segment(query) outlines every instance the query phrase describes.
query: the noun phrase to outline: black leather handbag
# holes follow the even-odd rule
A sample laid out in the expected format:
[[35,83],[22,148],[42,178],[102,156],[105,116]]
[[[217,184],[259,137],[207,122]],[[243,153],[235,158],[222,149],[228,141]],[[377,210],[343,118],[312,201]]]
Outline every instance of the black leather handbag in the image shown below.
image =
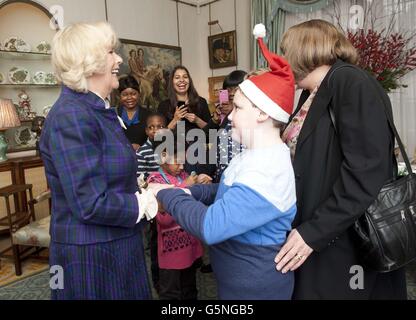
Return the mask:
[[[380,272],[388,272],[396,270],[416,259],[416,175],[412,173],[412,169],[405,149],[395,126],[391,115],[384,101],[380,98],[390,127],[396,139],[405,162],[408,174],[407,176],[398,177],[394,180],[384,185],[374,201],[367,209],[363,215],[356,221],[353,227],[357,242],[361,263],[365,266],[373,270]],[[330,118],[337,134],[337,130],[333,110],[329,107]],[[362,70],[355,67],[367,76],[374,87],[374,83],[375,79]]]

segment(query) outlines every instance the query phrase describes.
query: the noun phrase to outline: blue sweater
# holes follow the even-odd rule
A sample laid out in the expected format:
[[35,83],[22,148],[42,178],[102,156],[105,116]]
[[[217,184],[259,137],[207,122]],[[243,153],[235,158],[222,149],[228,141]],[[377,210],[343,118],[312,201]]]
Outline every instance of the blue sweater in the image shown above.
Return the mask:
[[210,259],[218,284],[218,294],[220,299],[290,299],[293,289],[293,273],[282,274],[275,269],[274,258],[285,240],[296,212],[295,185],[289,150],[283,143],[266,149],[247,150],[234,158],[225,172],[220,184],[204,185],[197,185],[191,188],[192,197],[181,190],[162,190],[157,196],[167,210],[184,229],[210,245]]

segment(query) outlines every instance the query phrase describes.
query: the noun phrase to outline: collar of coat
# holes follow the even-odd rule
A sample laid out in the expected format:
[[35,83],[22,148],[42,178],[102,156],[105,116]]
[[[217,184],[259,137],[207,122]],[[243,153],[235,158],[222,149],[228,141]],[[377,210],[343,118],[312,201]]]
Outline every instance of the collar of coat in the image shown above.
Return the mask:
[[[322,82],[312,103],[307,116],[305,122],[299,135],[297,144],[296,149],[298,150],[309,135],[313,132],[317,125],[323,113],[328,111],[327,109],[332,97],[334,93],[332,89],[330,91],[328,78],[332,73],[334,69],[342,65],[346,65],[346,63],[338,59],[326,75]],[[301,95],[299,101],[298,105],[295,111],[291,117],[290,122],[298,112],[310,94],[309,90],[304,90]]]

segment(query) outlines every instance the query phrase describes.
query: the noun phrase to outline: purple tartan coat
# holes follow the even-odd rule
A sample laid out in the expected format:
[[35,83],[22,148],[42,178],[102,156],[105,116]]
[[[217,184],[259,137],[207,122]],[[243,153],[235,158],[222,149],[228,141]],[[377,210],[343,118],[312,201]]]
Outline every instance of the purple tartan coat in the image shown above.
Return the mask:
[[78,93],[64,86],[60,96],[47,116],[40,141],[40,152],[44,163],[47,180],[52,193],[52,212],[50,230],[52,241],[63,244],[91,244],[115,240],[132,236],[140,231],[140,225],[136,225],[138,214],[138,205],[135,193],[138,189],[136,177],[136,162],[135,153],[121,127],[114,110],[105,108],[104,101],[93,93]]

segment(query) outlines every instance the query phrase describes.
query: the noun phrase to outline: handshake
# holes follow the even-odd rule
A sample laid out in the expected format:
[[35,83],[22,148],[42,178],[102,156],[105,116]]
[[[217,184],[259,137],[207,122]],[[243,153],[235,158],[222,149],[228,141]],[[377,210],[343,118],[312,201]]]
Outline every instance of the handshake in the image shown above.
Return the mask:
[[[148,208],[145,212],[146,216],[148,220],[153,219],[157,212],[164,212],[165,210],[160,202],[156,198],[158,193],[162,190],[175,188],[175,185],[169,184],[149,183],[144,180],[144,176],[140,175],[138,179],[138,185],[139,183],[141,197],[145,199]],[[208,184],[212,182],[212,178],[205,174],[197,175],[194,171],[185,181],[186,186],[189,187],[196,184]],[[182,188],[183,191],[190,195],[191,195],[190,189]],[[157,204],[158,210],[156,210],[156,202]]]

